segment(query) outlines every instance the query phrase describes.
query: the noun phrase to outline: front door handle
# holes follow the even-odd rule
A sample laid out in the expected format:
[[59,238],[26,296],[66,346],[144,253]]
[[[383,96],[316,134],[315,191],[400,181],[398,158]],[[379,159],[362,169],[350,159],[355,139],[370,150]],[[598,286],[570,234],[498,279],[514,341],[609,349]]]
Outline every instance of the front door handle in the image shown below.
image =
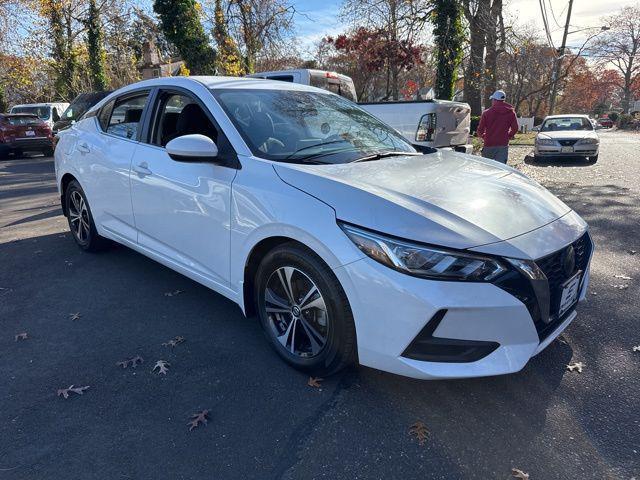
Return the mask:
[[90,151],[90,149],[87,143],[86,142],[82,142],[77,145],[78,151],[80,151],[82,153],[89,153]]
[[148,168],[148,166],[147,162],[143,162],[133,167],[133,170],[141,176],[143,176],[152,175],[152,171]]

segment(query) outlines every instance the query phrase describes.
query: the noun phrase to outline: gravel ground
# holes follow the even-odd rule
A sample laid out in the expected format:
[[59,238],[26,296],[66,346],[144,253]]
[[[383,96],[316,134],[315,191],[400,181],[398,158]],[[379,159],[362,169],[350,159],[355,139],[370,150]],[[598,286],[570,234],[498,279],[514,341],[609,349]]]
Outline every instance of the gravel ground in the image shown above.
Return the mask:
[[[559,164],[532,164],[526,147],[512,147],[510,163],[551,189],[590,222],[597,249],[593,261],[591,294],[567,332],[517,374],[495,378],[430,382],[417,381],[358,367],[324,381],[320,389],[307,386],[307,378],[284,365],[266,344],[255,318],[244,319],[236,306],[215,293],[121,246],[99,255],[81,253],[72,242],[56,198],[52,159],[38,157],[0,162],[0,479],[80,478],[85,479],[461,479],[509,479],[513,467],[529,473],[532,480],[640,478],[640,403],[638,378],[640,354],[631,348],[640,344],[640,201],[639,135],[605,131],[598,164],[569,160]],[[408,434],[409,426],[421,420],[430,432],[423,446]],[[188,431],[189,416],[208,408],[209,424]],[[56,390],[72,384],[91,388],[66,400],[56,397]],[[145,361],[135,369],[116,367],[116,362],[139,354]],[[171,363],[167,376],[152,374],[151,369],[160,358]],[[584,362],[583,373],[566,371],[569,362]],[[179,334],[187,340],[174,347],[161,345]],[[19,332],[28,332],[28,340],[13,341]]]

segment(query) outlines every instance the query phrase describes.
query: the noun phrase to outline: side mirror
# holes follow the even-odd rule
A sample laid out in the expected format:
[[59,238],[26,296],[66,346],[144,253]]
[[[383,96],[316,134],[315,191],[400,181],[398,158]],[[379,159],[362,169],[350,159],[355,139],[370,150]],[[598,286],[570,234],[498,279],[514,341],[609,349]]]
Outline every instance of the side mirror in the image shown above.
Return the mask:
[[533,131],[537,132],[540,131],[540,126],[535,126],[532,128],[532,132]]
[[198,134],[191,134],[178,137],[168,142],[165,148],[168,154],[173,160],[187,162],[210,162],[218,156],[218,150],[216,144],[208,137]]

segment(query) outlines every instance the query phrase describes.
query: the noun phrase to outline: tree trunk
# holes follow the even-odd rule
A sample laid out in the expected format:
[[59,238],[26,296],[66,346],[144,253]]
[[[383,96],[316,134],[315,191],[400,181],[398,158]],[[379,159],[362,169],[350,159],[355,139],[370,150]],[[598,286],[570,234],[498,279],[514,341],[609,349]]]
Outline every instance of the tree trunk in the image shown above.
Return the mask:
[[489,97],[497,88],[497,80],[498,34],[499,20],[502,14],[502,0],[494,0],[491,7],[489,23],[486,34],[485,74],[484,104],[486,109],[491,106],[491,101]]
[[464,92],[465,101],[471,106],[471,115],[480,115],[482,112],[482,99],[481,99],[484,74],[484,52],[486,44],[486,31],[487,23],[486,19],[488,15],[491,0],[475,0],[476,7],[475,13],[472,13],[470,7],[470,0],[465,0],[464,5],[465,15],[469,23],[470,37],[470,54],[465,77]]

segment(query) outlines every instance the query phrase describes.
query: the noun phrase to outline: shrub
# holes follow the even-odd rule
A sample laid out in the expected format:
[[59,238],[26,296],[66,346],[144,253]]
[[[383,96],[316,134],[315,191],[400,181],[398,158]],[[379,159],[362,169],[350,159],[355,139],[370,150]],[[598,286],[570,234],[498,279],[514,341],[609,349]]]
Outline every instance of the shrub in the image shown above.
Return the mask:
[[622,129],[627,129],[631,128],[635,126],[635,120],[633,116],[628,114],[623,114],[619,116],[618,121],[618,127]]
[[608,118],[610,118],[614,123],[618,120],[619,116],[620,115],[616,112],[609,112],[608,114]]
[[480,121],[480,116],[479,116],[475,115],[477,116],[471,116],[470,121],[470,132],[472,135],[476,132],[478,125]]

